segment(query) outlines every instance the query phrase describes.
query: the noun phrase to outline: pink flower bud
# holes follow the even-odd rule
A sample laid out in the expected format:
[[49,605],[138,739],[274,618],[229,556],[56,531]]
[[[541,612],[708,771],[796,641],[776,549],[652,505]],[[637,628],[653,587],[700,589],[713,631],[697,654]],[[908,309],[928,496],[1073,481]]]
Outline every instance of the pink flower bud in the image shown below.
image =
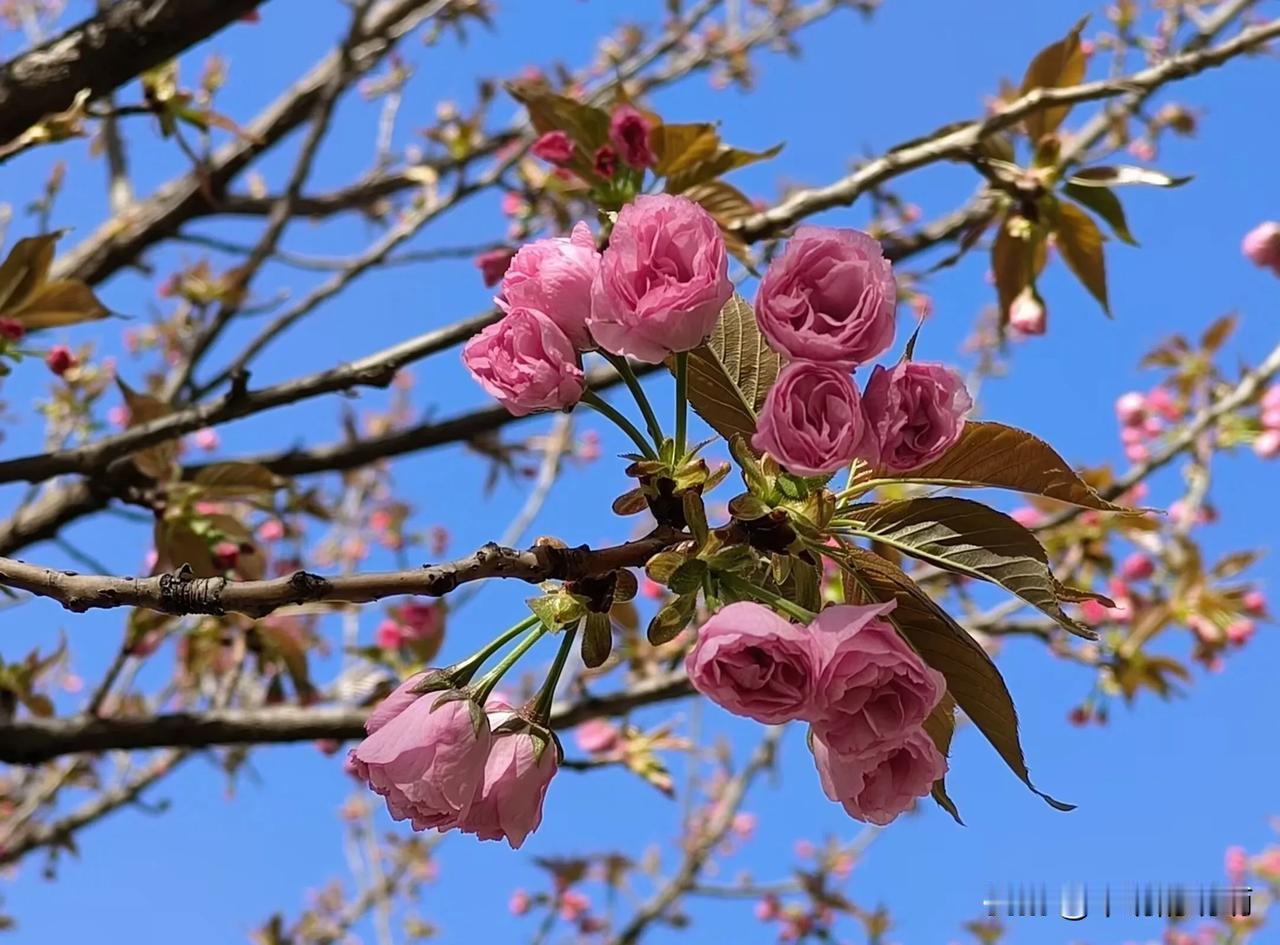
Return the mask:
[[755,904],[754,911],[755,917],[760,921],[765,922],[777,919],[780,914],[780,904],[776,896],[770,895],[766,895]]
[[1183,407],[1169,390],[1162,386],[1157,386],[1150,391],[1146,398],[1146,406],[1149,411],[1153,411],[1161,416],[1167,421],[1174,422],[1182,418],[1185,412]]
[[1246,258],[1257,266],[1271,269],[1280,276],[1280,222],[1267,221],[1258,225],[1245,236],[1242,242],[1242,251]]
[[46,365],[53,374],[61,377],[68,370],[78,364],[77,360],[67,346],[58,345],[49,350],[45,359]]
[[1271,410],[1280,410],[1280,384],[1274,384],[1267,388],[1261,399],[1261,405],[1264,411]]
[[871,361],[889,348],[895,335],[897,289],[890,262],[884,257],[881,243],[862,231],[801,225],[761,279],[755,303],[757,321],[770,346],[789,357],[849,367]]
[[1264,459],[1270,459],[1280,456],[1280,429],[1266,429],[1254,441],[1253,448],[1256,455]]
[[496,301],[505,312],[515,308],[530,308],[545,313],[564,333],[579,351],[593,347],[587,324],[591,311],[592,285],[600,266],[600,257],[587,224],[579,222],[573,229],[571,237],[539,240],[525,245],[516,254],[502,279],[500,296]]
[[1009,306],[1009,322],[1012,328],[1024,335],[1039,336],[1045,333],[1047,326],[1047,315],[1044,305],[1030,287],[1022,291]]
[[1022,506],[1014,509],[1010,513],[1010,517],[1019,524],[1028,529],[1037,527],[1044,522],[1045,518],[1042,512],[1030,506]]
[[1118,398],[1115,405],[1116,413],[1121,423],[1127,426],[1139,426],[1145,418],[1147,405],[1146,398],[1139,392],[1131,391]]
[[1224,630],[1228,641],[1237,646],[1243,646],[1256,633],[1256,625],[1254,621],[1249,619],[1239,619],[1229,624]]
[[516,889],[512,894],[508,903],[508,908],[512,915],[523,916],[528,912],[531,906],[531,899],[528,893],[520,889]]
[[926,720],[947,689],[942,674],[929,667],[883,616],[893,609],[893,602],[868,606],[840,605],[826,607],[809,626],[816,657],[813,715],[814,733],[839,754],[861,755],[901,741]]
[[611,117],[609,129],[610,141],[625,163],[636,169],[651,167],[657,163],[657,159],[650,145],[650,138],[652,127],[651,121],[638,110],[630,106],[623,105],[615,109]]
[[376,646],[385,651],[394,651],[399,649],[405,638],[401,625],[395,620],[389,618],[383,620],[379,625],[375,633]]
[[474,378],[515,416],[523,416],[537,411],[560,409],[577,403],[584,390],[584,376],[571,342],[549,317],[537,310],[525,308],[511,308],[499,322],[484,329],[463,347],[463,361]]
[[209,428],[204,428],[197,431],[193,436],[194,443],[199,448],[207,452],[211,452],[217,449],[220,444],[220,437],[216,430]]
[[1245,593],[1242,605],[1245,612],[1253,616],[1264,616],[1267,610],[1267,602],[1263,592],[1256,590]]
[[22,323],[13,318],[3,317],[0,320],[0,336],[6,340],[15,342],[21,340],[25,333],[25,329]]
[[612,179],[617,170],[617,154],[609,145],[603,145],[596,152],[593,159],[593,167],[597,174],[607,180]]
[[889,369],[877,365],[868,381],[863,396],[863,413],[876,432],[880,464],[893,471],[904,472],[918,468],[943,456],[959,439],[963,431],[965,416],[973,403],[959,374],[942,364],[908,361]]
[[561,130],[553,130],[545,133],[539,137],[532,147],[532,153],[537,157],[549,163],[558,165],[566,163],[572,159],[575,145],[567,133]]
[[213,564],[220,570],[231,570],[237,566],[241,548],[238,544],[227,541],[217,542],[212,551]]
[[1246,851],[1242,847],[1232,846],[1226,850],[1224,860],[1225,871],[1229,880],[1234,884],[1243,884],[1248,862]]
[[700,628],[696,644],[686,657],[686,668],[693,687],[730,712],[772,725],[813,715],[811,702],[816,668],[812,637],[806,628],[791,623],[758,603],[737,601],[721,609]]
[[498,284],[502,279],[514,255],[514,251],[506,248],[499,248],[482,253],[475,258],[474,263],[481,272],[485,286],[491,287]]
[[1124,578],[1131,581],[1145,580],[1151,577],[1155,569],[1154,561],[1147,555],[1139,552],[1135,552],[1127,557],[1121,565],[1120,571]]
[[604,719],[591,719],[578,726],[575,732],[575,741],[579,749],[590,754],[601,754],[614,751],[620,743],[620,734],[616,725]]
[[593,286],[590,331],[599,346],[610,352],[657,364],[671,353],[692,350],[710,335],[720,312],[732,294],[726,247],[718,225],[706,210],[686,198],[667,195],[643,195],[621,209]]

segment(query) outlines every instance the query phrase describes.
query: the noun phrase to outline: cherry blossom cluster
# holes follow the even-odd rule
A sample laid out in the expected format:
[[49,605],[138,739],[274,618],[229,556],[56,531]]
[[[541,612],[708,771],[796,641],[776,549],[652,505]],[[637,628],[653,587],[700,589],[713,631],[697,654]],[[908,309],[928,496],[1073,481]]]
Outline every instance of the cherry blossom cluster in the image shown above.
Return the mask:
[[810,743],[823,791],[857,820],[886,825],[928,793],[947,768],[945,759],[922,726],[947,691],[944,678],[921,659],[886,618],[896,604],[828,606],[808,626],[792,623],[760,604],[741,601],[722,608],[700,629],[697,642],[686,658],[687,673],[696,689],[730,712],[769,725],[801,720],[811,724]]

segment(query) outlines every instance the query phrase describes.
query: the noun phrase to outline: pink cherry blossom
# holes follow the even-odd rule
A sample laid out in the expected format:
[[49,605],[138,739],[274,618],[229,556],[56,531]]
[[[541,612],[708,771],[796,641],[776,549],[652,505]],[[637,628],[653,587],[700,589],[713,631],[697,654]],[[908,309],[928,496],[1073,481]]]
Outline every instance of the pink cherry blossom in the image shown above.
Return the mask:
[[533,145],[531,149],[533,154],[543,160],[553,164],[564,164],[572,159],[575,145],[567,133],[561,130],[552,130],[541,135]]
[[[548,788],[558,768],[558,748],[547,732],[525,730],[521,731],[500,731],[494,735],[484,766],[483,780],[468,811],[459,818],[458,826],[463,832],[475,834],[480,840],[506,840],[511,849],[518,849],[541,822],[543,805]],[[490,725],[495,729],[513,717],[510,712],[491,712],[489,716]]]
[[1241,249],[1246,258],[1257,266],[1270,269],[1280,276],[1280,221],[1265,221],[1249,231],[1243,239]]
[[898,742],[927,719],[947,689],[943,675],[927,665],[889,622],[881,618],[894,609],[894,602],[871,605],[839,605],[826,607],[809,626],[817,656],[814,732],[841,754],[865,753],[885,744]]
[[388,697],[387,717],[375,719],[376,711],[365,725],[370,734],[350,755],[358,776],[385,799],[391,816],[397,820],[410,820],[414,830],[436,829],[445,830],[455,827],[468,812],[483,781],[492,738],[486,714],[462,693],[429,693],[413,699],[404,684]]
[[609,137],[614,147],[625,163],[636,169],[651,167],[657,163],[657,158],[651,147],[650,140],[652,129],[652,123],[643,113],[631,106],[624,105],[616,108],[612,114],[609,127]]
[[790,472],[806,476],[824,475],[849,465],[856,457],[873,464],[879,457],[878,441],[864,411],[861,397],[849,374],[843,368],[803,361],[795,361],[785,366],[770,390],[761,411],[752,443],[755,448],[769,453]]
[[571,236],[539,240],[526,244],[516,253],[502,279],[501,294],[495,301],[505,311],[520,308],[534,309],[546,314],[564,333],[579,351],[593,347],[587,325],[591,310],[591,289],[601,261],[594,240],[586,223],[579,222],[573,229]]
[[710,335],[721,309],[732,295],[726,248],[718,225],[706,210],[686,198],[667,195],[642,195],[620,211],[593,287],[590,331],[596,342],[607,351],[651,363],[660,362],[671,353],[692,350]]
[[963,431],[965,418],[973,403],[961,378],[955,371],[941,364],[909,361],[888,369],[877,365],[863,392],[863,412],[876,433],[880,464],[893,471],[903,472],[918,468],[943,456],[959,439]]
[[726,710],[766,724],[775,724],[811,715],[815,666],[812,637],[806,628],[791,623],[757,602],[736,602],[721,609],[700,628],[696,643],[686,658],[686,669],[694,687]]
[[887,350],[892,343],[896,327],[896,284],[889,261],[885,259],[879,242],[862,231],[805,225],[798,227],[782,254],[773,261],[762,278],[754,306],[759,326],[772,348],[790,357],[850,367],[870,361]]
[[471,375],[514,416],[522,416],[542,410],[560,409],[575,404],[584,391],[584,376],[575,351],[569,339],[547,315],[535,309],[512,307],[499,322],[482,330],[463,347],[463,360]]
[[946,761],[927,734],[917,727],[901,742],[883,744],[863,756],[842,755],[816,735],[810,741],[823,790],[830,800],[839,802],[852,818],[881,826],[887,825],[912,806],[917,798],[929,793],[935,781],[947,771]]

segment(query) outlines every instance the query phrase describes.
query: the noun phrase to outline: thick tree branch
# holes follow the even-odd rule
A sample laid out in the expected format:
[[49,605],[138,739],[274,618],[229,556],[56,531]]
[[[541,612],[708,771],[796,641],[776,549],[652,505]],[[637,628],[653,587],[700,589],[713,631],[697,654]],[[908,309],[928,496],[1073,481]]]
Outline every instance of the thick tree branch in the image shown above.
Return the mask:
[[[96,718],[85,715],[51,719],[25,719],[0,726],[0,762],[36,764],[65,754],[114,750],[135,750],[168,746],[189,749],[221,745],[287,743],[325,739],[348,741],[364,737],[363,723],[371,709],[345,706],[279,706],[249,709],[221,709],[114,718]],[[590,719],[622,715],[644,706],[682,698],[694,692],[682,671],[632,685],[612,693],[558,702],[552,710],[552,726],[565,730]]]
[[77,24],[55,39],[19,55],[0,68],[0,144],[9,143],[47,115],[67,110],[83,90],[88,90],[91,99],[110,93],[146,70],[160,64],[211,35],[261,4],[264,0],[119,0],[97,15]]
[[242,582],[221,577],[197,578],[183,571],[144,578],[78,575],[0,557],[0,584],[54,600],[73,612],[121,607],[140,607],[171,614],[214,614],[237,613],[260,617],[283,607],[317,602],[362,603],[403,595],[443,596],[465,583],[493,578],[513,578],[534,584],[547,580],[573,580],[642,565],[653,555],[687,537],[679,531],[659,527],[649,536],[619,545],[594,550],[586,546],[567,548],[542,543],[521,551],[489,543],[472,554],[452,562],[410,570],[324,577],[303,571],[272,579]]

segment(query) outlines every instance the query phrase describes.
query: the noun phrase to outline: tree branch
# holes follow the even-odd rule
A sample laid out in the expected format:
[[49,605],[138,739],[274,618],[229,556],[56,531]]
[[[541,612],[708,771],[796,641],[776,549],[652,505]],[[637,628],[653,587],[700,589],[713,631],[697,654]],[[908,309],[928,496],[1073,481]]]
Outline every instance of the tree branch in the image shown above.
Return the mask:
[[[259,708],[211,709],[206,711],[98,718],[84,715],[49,719],[29,718],[0,725],[0,762],[34,765],[70,753],[169,747],[192,749],[219,745],[288,743],[321,739],[348,741],[364,738],[364,722],[371,708],[340,706],[276,706]],[[694,692],[682,670],[607,694],[557,702],[552,709],[551,724],[558,729],[568,729],[590,719],[623,715],[641,707],[686,697]]]
[[0,144],[8,144],[47,115],[67,110],[83,90],[88,90],[92,99],[109,93],[202,40],[261,4],[264,0],[120,0],[97,15],[77,24],[55,39],[19,55],[0,68]]
[[1014,125],[1027,116],[1052,107],[1111,98],[1127,94],[1146,96],[1167,83],[1181,80],[1220,65],[1241,54],[1253,51],[1280,35],[1280,18],[1243,30],[1238,36],[1217,46],[1180,53],[1156,65],[1129,75],[1062,88],[1038,88],[1005,105],[1002,110],[984,119],[959,126],[947,125],[922,139],[898,145],[846,177],[824,187],[800,190],[778,205],[737,222],[733,228],[743,239],[752,240],[771,235],[823,210],[852,204],[863,193],[907,172],[938,161],[965,157],[985,138]]
[[548,580],[574,580],[644,564],[651,556],[688,537],[681,532],[661,526],[648,536],[616,546],[595,549],[584,546],[566,548],[540,543],[522,551],[489,543],[467,556],[451,562],[409,570],[324,577],[303,571],[276,578],[243,582],[219,577],[197,578],[184,571],[143,578],[80,574],[46,568],[0,557],[0,584],[54,600],[72,612],[123,607],[140,607],[171,614],[211,614],[240,613],[259,618],[283,607],[311,603],[363,603],[401,595],[443,596],[466,583],[493,578],[515,578],[532,584]]

